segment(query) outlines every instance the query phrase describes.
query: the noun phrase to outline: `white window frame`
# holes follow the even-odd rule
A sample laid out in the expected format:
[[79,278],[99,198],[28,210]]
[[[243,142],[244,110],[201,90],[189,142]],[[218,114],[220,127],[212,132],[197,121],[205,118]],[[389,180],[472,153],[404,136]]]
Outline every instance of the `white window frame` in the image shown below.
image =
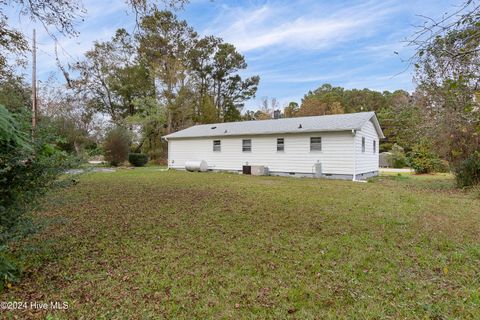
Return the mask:
[[250,139],[242,139],[242,152],[251,152],[252,150],[252,140]]
[[[221,152],[221,140],[213,140],[213,152]],[[215,143],[219,142],[218,143],[218,144]]]
[[[315,137],[310,137],[310,151],[315,151],[319,152],[323,151],[323,147],[322,144],[323,140],[322,137],[318,136],[313,136]],[[319,139],[319,142],[313,142],[314,139]]]

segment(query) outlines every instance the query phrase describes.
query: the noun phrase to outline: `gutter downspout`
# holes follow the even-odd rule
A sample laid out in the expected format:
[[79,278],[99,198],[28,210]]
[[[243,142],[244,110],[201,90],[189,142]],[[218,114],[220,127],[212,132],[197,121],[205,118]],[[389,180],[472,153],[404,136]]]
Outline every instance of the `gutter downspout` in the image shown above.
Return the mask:
[[352,181],[356,181],[356,140],[355,142],[356,134],[356,130],[354,129],[352,129],[353,141],[353,176]]

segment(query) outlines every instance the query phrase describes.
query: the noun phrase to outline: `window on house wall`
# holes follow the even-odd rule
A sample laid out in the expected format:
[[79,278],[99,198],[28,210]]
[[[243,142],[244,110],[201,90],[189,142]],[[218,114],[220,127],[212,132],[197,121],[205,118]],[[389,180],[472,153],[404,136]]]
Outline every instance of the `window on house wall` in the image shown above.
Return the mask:
[[284,138],[277,138],[277,151],[284,151]]
[[310,140],[310,150],[313,151],[322,151],[322,138],[320,137],[311,137]]
[[377,141],[373,140],[373,152],[375,155],[376,151],[376,142]]
[[221,141],[219,140],[213,140],[213,151],[216,152],[220,152],[221,150]]
[[365,152],[365,137],[362,137],[362,152]]
[[251,139],[246,139],[242,140],[242,151],[245,152],[251,152],[252,144],[252,143]]

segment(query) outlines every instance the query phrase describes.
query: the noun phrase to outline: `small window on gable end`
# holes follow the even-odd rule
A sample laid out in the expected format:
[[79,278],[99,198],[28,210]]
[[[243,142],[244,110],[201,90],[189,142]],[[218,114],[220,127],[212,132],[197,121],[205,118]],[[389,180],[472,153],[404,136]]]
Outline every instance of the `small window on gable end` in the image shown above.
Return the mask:
[[376,154],[376,140],[373,140],[373,153]]
[[277,151],[284,151],[284,138],[277,138]]
[[213,140],[213,151],[216,152],[220,152],[221,150],[221,140]]
[[251,139],[246,139],[242,140],[242,151],[245,152],[251,152],[252,144],[252,143]]
[[365,137],[362,137],[362,153],[366,152],[365,151]]
[[322,151],[322,138],[320,137],[311,137],[310,140],[310,150],[313,151]]

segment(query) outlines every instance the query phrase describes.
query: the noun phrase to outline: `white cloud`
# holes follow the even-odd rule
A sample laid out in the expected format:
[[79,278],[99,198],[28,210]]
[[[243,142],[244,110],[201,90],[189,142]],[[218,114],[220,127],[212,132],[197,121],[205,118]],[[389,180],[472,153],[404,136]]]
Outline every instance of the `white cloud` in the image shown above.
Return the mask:
[[364,4],[352,6],[345,9],[321,7],[315,4],[308,6],[308,12],[296,10],[295,2],[291,2],[287,5],[274,5],[266,4],[258,7],[238,8],[224,7],[222,13],[205,32],[218,34],[226,40],[236,45],[239,50],[244,52],[273,46],[290,47],[299,47],[305,49],[324,49],[338,43],[365,36],[374,31],[378,26],[388,15],[396,10],[396,6],[389,2],[377,3],[368,2]]
[[[315,82],[332,81],[336,79],[343,79],[351,77],[359,73],[368,69],[369,65],[363,65],[363,66],[352,68],[345,70],[333,72],[331,71],[326,73],[319,70],[317,75],[308,74],[305,70],[300,70],[300,72],[285,72],[284,70],[280,70],[277,72],[262,73],[263,75],[262,79],[272,83],[288,83],[292,84],[297,83],[308,83]],[[288,73],[288,77],[284,76]]]

